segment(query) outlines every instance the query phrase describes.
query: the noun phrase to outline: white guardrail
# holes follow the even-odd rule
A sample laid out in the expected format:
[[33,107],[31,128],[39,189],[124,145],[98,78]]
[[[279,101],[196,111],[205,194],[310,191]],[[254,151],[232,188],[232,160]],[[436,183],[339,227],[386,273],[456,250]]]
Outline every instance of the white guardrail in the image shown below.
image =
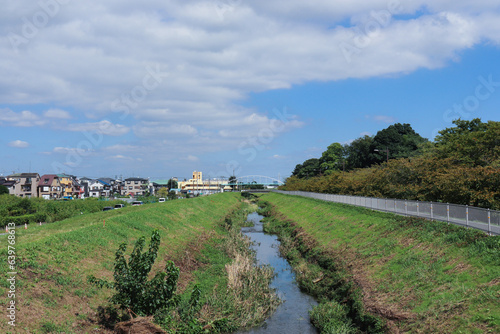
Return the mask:
[[327,201],[365,207],[373,210],[389,212],[407,216],[413,216],[451,223],[469,228],[473,228],[481,230],[491,235],[500,235],[500,211],[481,208],[463,205],[407,200],[377,198],[357,196],[341,195],[296,191],[291,191],[273,190],[278,193],[312,198]]

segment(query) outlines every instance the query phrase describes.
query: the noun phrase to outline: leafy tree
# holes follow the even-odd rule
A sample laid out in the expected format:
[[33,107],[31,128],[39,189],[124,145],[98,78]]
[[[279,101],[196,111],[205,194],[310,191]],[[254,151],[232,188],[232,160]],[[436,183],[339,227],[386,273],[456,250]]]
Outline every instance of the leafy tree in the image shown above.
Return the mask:
[[460,119],[453,121],[456,126],[440,131],[435,140],[435,152],[438,159],[451,158],[456,163],[464,164],[472,166],[487,166],[500,167],[500,122],[495,122],[491,121],[484,123],[478,118],[469,121]]
[[[416,155],[418,152],[419,146],[428,141],[413,130],[410,124],[405,124],[397,123],[385,129],[378,131],[373,140],[371,148],[371,152],[369,156],[371,164],[384,162],[387,158],[386,148],[389,150],[389,159],[398,158],[407,158]],[[376,149],[380,151],[375,152]]]
[[305,179],[319,175],[321,171],[319,159],[314,158],[306,160],[303,164],[297,164],[291,176],[295,176],[299,178],[307,178]]
[[170,189],[168,190],[173,189],[177,189],[178,185],[178,182],[177,181],[173,179],[169,179],[168,184],[167,182],[167,187]]
[[234,175],[229,177],[228,182],[230,185],[233,191],[237,186],[237,179]]
[[159,197],[166,198],[168,196],[169,192],[170,191],[166,188],[163,187],[158,190],[157,194]]
[[170,190],[168,194],[168,198],[169,200],[173,200],[177,199],[177,195],[176,192],[171,190],[171,192]]
[[363,137],[361,137],[355,140],[349,145],[346,147],[347,161],[347,169],[351,170],[352,169],[369,167],[371,164],[370,158],[373,153],[373,137],[366,135]]
[[168,261],[164,271],[159,272],[148,282],[148,276],[156,259],[160,243],[160,235],[157,229],[152,234],[148,251],[143,253],[143,249],[145,244],[145,238],[141,237],[137,241],[128,261],[128,263],[124,255],[127,247],[126,243],[122,243],[117,251],[115,256],[114,277],[114,282],[112,283],[102,279],[97,279],[93,276],[88,277],[89,282],[99,287],[107,287],[115,290],[115,294],[111,298],[111,302],[117,305],[124,310],[131,311],[137,315],[142,315],[144,316],[153,315],[158,311],[165,310],[177,305],[179,301],[179,297],[175,293],[179,274],[179,270],[172,261]]
[[343,146],[339,143],[334,143],[329,145],[326,151],[323,152],[321,158],[319,159],[320,167],[322,172],[327,175],[332,173],[333,171],[342,169],[342,165],[344,162],[345,151]]
[[0,185],[0,195],[7,194],[9,194],[9,190],[6,186],[2,185]]

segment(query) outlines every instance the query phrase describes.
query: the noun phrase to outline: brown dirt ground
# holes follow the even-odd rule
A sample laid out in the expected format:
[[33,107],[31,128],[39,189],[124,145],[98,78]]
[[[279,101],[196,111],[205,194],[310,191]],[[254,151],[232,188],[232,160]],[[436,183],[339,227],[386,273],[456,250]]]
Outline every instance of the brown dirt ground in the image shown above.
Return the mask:
[[156,325],[152,323],[152,317],[140,317],[127,321],[118,323],[115,327],[115,333],[120,334],[162,334],[166,332]]

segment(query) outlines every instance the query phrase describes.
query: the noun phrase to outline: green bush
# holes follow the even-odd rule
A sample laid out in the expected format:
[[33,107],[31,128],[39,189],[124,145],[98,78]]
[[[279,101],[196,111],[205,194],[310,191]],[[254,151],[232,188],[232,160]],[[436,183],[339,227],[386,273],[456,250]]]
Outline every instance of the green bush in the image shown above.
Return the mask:
[[[188,303],[181,303],[180,296],[175,293],[179,276],[179,270],[172,261],[168,261],[164,270],[157,273],[152,279],[148,280],[149,274],[156,259],[160,243],[160,233],[156,229],[152,234],[148,251],[143,253],[143,249],[145,245],[145,238],[141,237],[137,240],[128,262],[124,256],[127,246],[125,242],[121,244],[115,255],[114,276],[114,282],[98,279],[91,275],[87,278],[90,283],[100,288],[106,287],[114,289],[115,293],[110,300],[112,304],[116,305],[122,310],[141,316],[154,316],[155,321],[165,327],[175,320],[177,326],[186,329],[188,333],[196,333],[201,331],[201,326],[194,316],[200,309],[199,301],[201,292],[198,286],[194,287]],[[172,313],[174,308],[181,319],[176,319]]]
[[39,198],[21,198],[10,195],[0,195],[0,226],[5,228],[5,225],[12,222],[17,224],[45,222],[52,222],[61,220],[85,213],[99,212],[106,206],[113,206],[116,204],[123,204],[124,202],[118,200],[110,201],[100,201],[96,199],[75,200],[67,201],[47,200]]

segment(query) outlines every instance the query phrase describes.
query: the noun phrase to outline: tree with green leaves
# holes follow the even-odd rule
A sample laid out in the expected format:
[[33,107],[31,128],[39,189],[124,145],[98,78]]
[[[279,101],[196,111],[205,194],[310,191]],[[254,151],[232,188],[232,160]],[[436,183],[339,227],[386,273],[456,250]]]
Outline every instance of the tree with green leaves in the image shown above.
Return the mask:
[[346,163],[346,169],[350,170],[358,168],[363,168],[371,166],[371,156],[374,152],[372,151],[373,143],[373,136],[366,135],[359,138],[350,143],[346,148],[346,156],[347,154]]
[[9,194],[9,190],[6,186],[2,185],[0,185],[0,195],[7,194]]
[[178,182],[177,181],[173,179],[169,179],[167,185],[167,186],[169,190],[172,189],[177,189],[178,185]]
[[441,130],[435,140],[435,152],[438,158],[451,158],[456,163],[465,164],[471,166],[491,166],[500,167],[500,122],[489,121],[485,123],[478,118],[469,121],[459,119],[452,122],[456,126]]
[[342,170],[345,162],[345,150],[343,146],[339,143],[333,143],[328,146],[327,150],[323,152],[321,157],[319,161],[321,172],[327,175],[331,173],[336,170]]
[[228,180],[229,185],[231,186],[232,190],[236,190],[235,189],[237,186],[237,180],[236,176],[232,175],[234,176],[230,176]]
[[297,164],[293,172],[292,171],[292,176],[295,176],[302,179],[304,178],[307,179],[311,177],[318,176],[321,172],[320,163],[319,159],[313,158],[305,161],[301,164]]
[[174,200],[177,199],[177,195],[175,191],[172,190],[168,192],[168,196],[166,197],[170,200]]
[[376,135],[374,136],[369,157],[371,164],[386,162],[387,158],[387,149],[388,153],[389,159],[407,158],[417,155],[419,151],[419,147],[428,141],[413,130],[410,124],[405,124],[397,123],[392,125],[391,125],[385,129],[378,131]]
[[167,188],[164,187],[160,188],[157,192],[157,196],[162,198],[166,198],[168,196],[169,190]]
[[114,275],[114,282],[109,282],[106,280],[98,279],[93,276],[87,277],[90,283],[99,287],[105,287],[115,289],[115,294],[110,298],[112,303],[118,305],[121,309],[129,311],[137,315],[146,316],[153,315],[158,311],[171,308],[175,306],[179,303],[179,298],[175,293],[179,274],[179,270],[172,261],[167,262],[164,271],[158,272],[153,279],[148,280],[148,276],[156,259],[160,243],[160,235],[158,230],[154,230],[152,234],[148,251],[143,253],[143,249],[145,245],[145,238],[142,237],[138,239],[128,261],[125,257],[125,252],[127,247],[127,243],[122,243],[117,251],[115,256]]

